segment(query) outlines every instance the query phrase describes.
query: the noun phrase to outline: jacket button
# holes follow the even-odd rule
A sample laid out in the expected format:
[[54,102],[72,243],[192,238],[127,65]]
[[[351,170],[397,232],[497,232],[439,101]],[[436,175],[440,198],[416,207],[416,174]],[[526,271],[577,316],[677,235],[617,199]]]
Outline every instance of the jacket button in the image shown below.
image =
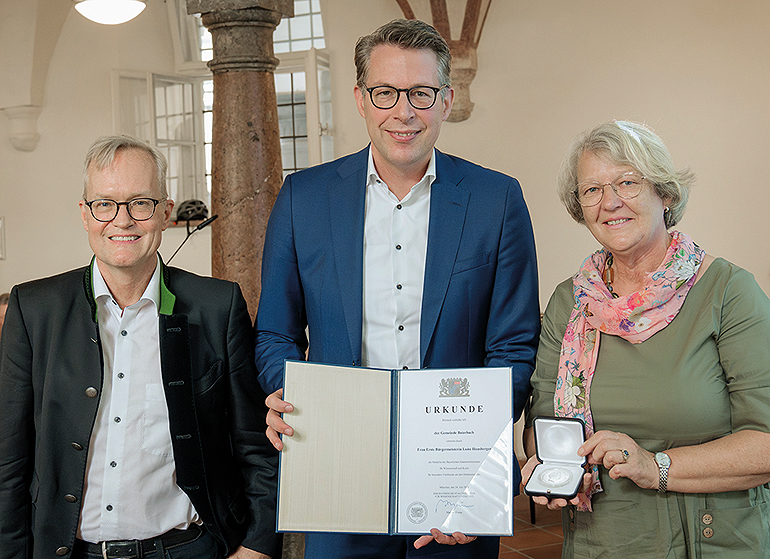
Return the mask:
[[74,495],[70,494],[68,494],[64,496],[65,501],[66,501],[70,503],[74,503],[78,500],[77,499]]
[[76,442],[72,442],[71,444],[72,448],[73,448],[78,451],[82,451],[83,450],[83,446]]
[[68,547],[66,547],[62,546],[62,547],[57,548],[55,552],[57,556],[62,556],[67,555],[70,551]]
[[97,396],[98,392],[96,388],[92,387],[88,387],[85,391],[86,396],[90,398],[94,398]]
[[707,525],[710,525],[713,521],[713,516],[709,514],[704,514],[702,518],[702,522]]
[[704,537],[709,538],[710,538],[713,536],[714,532],[710,527],[706,527],[705,529],[704,527],[703,533]]

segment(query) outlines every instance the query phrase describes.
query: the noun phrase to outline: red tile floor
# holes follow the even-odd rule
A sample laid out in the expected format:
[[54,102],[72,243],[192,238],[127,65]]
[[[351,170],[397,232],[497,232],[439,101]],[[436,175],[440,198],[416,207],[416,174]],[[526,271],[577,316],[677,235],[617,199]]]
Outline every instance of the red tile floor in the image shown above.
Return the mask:
[[561,558],[562,541],[563,541],[560,511],[552,511],[543,506],[535,505],[535,524],[531,523],[529,503],[527,496],[521,494],[514,499],[514,537],[501,537],[500,554],[500,559],[557,559]]

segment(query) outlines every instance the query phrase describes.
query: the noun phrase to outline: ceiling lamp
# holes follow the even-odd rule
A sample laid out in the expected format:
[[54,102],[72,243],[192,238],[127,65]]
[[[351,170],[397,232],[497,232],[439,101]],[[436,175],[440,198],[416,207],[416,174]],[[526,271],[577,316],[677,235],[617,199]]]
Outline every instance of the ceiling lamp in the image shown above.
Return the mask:
[[113,25],[125,23],[140,14],[146,6],[145,0],[76,0],[75,8],[81,15],[94,22],[107,25]]

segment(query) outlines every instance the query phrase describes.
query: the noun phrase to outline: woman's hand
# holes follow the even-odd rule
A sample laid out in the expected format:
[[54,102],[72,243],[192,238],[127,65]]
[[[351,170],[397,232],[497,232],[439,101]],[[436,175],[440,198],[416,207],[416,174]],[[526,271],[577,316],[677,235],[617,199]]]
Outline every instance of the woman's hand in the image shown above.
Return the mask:
[[[562,498],[550,498],[542,496],[532,496],[533,500],[536,504],[543,505],[552,510],[557,510],[565,507],[570,504],[577,505],[579,501],[577,496],[569,500]],[[540,463],[536,455],[532,455],[522,469],[522,482],[524,486],[531,476],[536,466]],[[580,492],[585,492],[590,488],[591,482],[591,473],[586,473],[583,477],[583,483]]]
[[654,459],[654,454],[642,448],[630,437],[623,433],[608,431],[598,431],[579,447],[578,454],[586,457],[589,464],[603,465],[608,471],[611,479],[627,478],[643,489],[658,489],[659,481],[659,468]]

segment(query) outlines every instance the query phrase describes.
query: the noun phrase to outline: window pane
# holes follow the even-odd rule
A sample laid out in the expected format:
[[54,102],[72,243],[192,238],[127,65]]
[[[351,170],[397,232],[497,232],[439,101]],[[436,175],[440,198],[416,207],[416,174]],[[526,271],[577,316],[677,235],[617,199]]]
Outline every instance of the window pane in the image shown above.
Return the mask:
[[307,136],[307,126],[306,103],[294,105],[294,136]]
[[278,107],[278,115],[280,135],[282,137],[292,136],[293,128],[292,105],[284,105]]
[[308,142],[307,137],[302,138],[298,138],[295,140],[296,160],[296,168],[301,169],[309,167]]
[[321,14],[312,14],[312,36],[315,38],[321,38],[324,36],[323,32],[323,28]]
[[312,40],[308,39],[305,40],[292,41],[292,50],[295,51],[309,50],[312,46]]
[[294,0],[294,10],[295,16],[309,13],[311,9],[310,4],[310,0]]
[[292,139],[281,139],[281,143],[282,163],[284,169],[295,169],[294,158],[294,143]]
[[206,112],[203,114],[204,126],[204,143],[209,145],[212,141],[213,119],[213,112]]
[[205,80],[202,85],[203,93],[203,111],[211,111],[213,108],[213,80]]
[[147,141],[151,140],[150,135],[150,101],[148,97],[147,80],[143,78],[121,77],[119,79],[119,96],[120,100],[119,111],[119,131],[131,134]]
[[[290,20],[290,32],[292,41],[299,39],[307,39],[311,37],[311,16],[307,15],[305,16],[296,16]],[[295,44],[293,50],[299,50]]]
[[274,42],[283,41],[289,41],[289,18],[284,17],[280,22],[276,28],[274,32],[273,37]]
[[[288,93],[292,91],[292,75],[288,73],[275,73],[275,81],[276,93],[279,94]],[[289,97],[289,103],[290,101],[290,95]]]

